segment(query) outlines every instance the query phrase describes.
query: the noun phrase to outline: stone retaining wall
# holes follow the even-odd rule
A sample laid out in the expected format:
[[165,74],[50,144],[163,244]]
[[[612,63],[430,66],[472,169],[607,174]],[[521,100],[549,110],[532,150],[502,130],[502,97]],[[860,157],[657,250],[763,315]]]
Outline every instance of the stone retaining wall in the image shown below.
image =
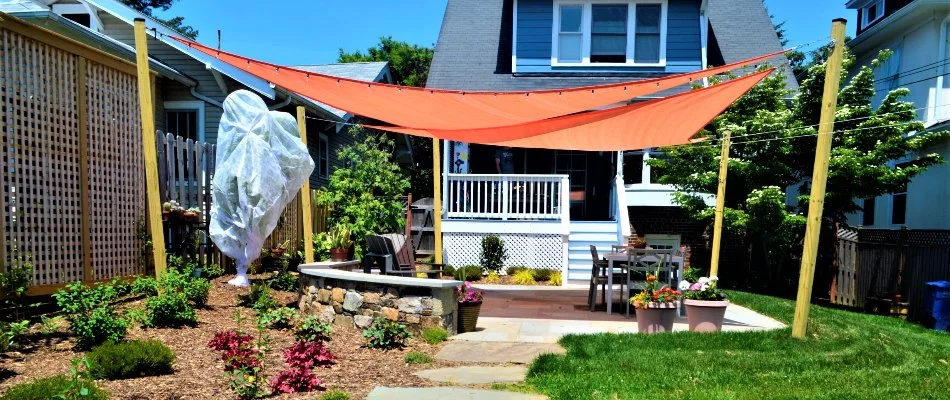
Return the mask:
[[[455,295],[455,286],[446,286],[447,281],[440,281],[441,286],[433,287],[434,282],[421,278],[383,277],[358,273],[341,278],[308,275],[306,270],[301,269],[301,291],[298,305],[302,315],[313,315],[318,317],[321,322],[340,324],[352,324],[361,329],[371,326],[374,320],[379,317],[406,324],[411,332],[418,333],[427,327],[440,326],[446,329],[450,335],[456,334],[457,301]],[[399,284],[389,282],[366,282],[358,279],[371,277],[384,281],[389,278]],[[412,280],[418,280],[419,286],[411,286]]]

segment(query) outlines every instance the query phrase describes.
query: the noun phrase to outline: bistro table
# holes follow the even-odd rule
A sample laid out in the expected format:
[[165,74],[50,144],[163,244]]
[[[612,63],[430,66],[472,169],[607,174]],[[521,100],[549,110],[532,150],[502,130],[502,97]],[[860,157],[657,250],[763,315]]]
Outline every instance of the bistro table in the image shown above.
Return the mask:
[[[608,315],[612,313],[612,307],[613,299],[612,295],[613,287],[613,280],[614,262],[619,262],[626,263],[629,259],[629,255],[625,252],[611,252],[604,254],[604,258],[608,261],[607,274],[606,296],[608,300],[606,306],[606,311]],[[671,263],[676,264],[677,270],[676,279],[673,280],[673,289],[678,290],[677,286],[683,275],[683,256],[672,256],[669,261]]]

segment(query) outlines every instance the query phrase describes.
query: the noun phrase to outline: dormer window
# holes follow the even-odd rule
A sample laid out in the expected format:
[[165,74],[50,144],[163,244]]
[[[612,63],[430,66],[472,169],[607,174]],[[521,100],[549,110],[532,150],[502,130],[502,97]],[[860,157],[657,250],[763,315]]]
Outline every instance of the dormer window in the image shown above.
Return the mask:
[[665,66],[665,37],[667,4],[665,0],[602,0],[590,2],[580,2],[568,0],[555,0],[554,11],[552,65],[557,66],[587,65],[592,66]]
[[865,29],[869,26],[883,17],[885,13],[885,0],[873,0],[865,6],[861,8],[861,29]]

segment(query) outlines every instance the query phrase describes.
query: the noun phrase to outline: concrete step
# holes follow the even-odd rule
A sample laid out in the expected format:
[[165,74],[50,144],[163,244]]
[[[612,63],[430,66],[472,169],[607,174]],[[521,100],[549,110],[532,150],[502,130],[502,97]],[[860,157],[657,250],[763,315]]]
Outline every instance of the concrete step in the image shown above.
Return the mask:
[[619,238],[617,232],[604,233],[606,232],[578,232],[580,233],[571,232],[569,236],[569,243],[576,246],[578,242],[591,242],[614,243],[619,243]]

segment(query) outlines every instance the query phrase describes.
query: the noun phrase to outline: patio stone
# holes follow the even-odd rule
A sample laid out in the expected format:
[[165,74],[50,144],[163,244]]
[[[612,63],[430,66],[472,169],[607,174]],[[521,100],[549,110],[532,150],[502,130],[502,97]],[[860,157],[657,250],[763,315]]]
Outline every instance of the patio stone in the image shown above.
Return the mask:
[[463,385],[485,384],[496,383],[520,382],[525,379],[527,371],[527,367],[521,366],[463,366],[463,367],[435,369],[419,371],[413,374],[431,381]]
[[367,400],[441,400],[449,398],[455,400],[547,400],[546,396],[542,395],[500,391],[450,387],[410,388],[399,388],[377,387],[368,395]]
[[563,354],[567,351],[556,343],[523,343],[501,342],[489,342],[454,340],[443,347],[436,355],[437,359],[449,361],[495,363],[508,363],[527,364],[533,361],[538,355],[550,353]]

